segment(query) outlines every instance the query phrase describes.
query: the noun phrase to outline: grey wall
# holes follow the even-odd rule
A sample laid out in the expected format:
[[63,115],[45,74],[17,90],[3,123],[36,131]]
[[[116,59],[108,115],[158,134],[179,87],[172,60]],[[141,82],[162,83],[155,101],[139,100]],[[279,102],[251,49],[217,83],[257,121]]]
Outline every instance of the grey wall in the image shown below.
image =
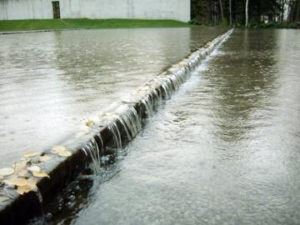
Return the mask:
[[[158,19],[173,19],[188,22],[190,19],[190,0],[59,0],[60,4],[61,18],[135,18]],[[52,6],[51,0],[0,0],[0,20],[21,19],[49,19],[53,17]]]
[[25,19],[52,18],[52,5],[51,1],[45,0],[0,0],[0,19],[4,20],[11,19]]

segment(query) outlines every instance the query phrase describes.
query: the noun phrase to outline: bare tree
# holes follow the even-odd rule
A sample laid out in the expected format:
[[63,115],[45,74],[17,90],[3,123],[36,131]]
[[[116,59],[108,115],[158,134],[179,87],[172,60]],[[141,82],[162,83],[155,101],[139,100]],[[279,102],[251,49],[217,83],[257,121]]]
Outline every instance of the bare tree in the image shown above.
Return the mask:
[[232,0],[229,0],[229,14],[230,26],[232,26]]
[[221,17],[221,21],[223,22],[224,20],[224,16],[223,7],[222,0],[219,0],[219,4]]
[[300,21],[300,0],[298,0],[297,3],[297,7],[296,12],[295,21]]
[[249,0],[246,0],[245,11],[245,15],[246,19],[245,26],[248,27],[249,23]]

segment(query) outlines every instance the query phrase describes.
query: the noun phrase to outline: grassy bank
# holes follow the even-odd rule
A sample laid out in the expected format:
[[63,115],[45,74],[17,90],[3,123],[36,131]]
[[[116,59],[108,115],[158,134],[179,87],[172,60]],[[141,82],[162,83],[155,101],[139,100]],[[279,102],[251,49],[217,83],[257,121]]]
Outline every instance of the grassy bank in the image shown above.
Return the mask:
[[191,25],[183,22],[172,20],[153,20],[131,19],[70,19],[60,19],[58,20],[48,19],[46,20],[8,20],[6,21],[0,20],[0,31],[17,31],[40,30],[65,29],[90,29],[126,28],[137,28],[166,27],[187,27]]

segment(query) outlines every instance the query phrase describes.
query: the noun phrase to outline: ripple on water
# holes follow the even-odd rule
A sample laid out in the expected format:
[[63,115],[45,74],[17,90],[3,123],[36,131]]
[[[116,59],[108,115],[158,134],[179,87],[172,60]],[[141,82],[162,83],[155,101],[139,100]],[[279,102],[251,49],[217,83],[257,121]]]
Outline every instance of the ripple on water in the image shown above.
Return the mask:
[[[206,70],[194,74],[187,84],[188,91],[183,88],[150,120],[145,129],[127,148],[128,155],[118,164],[121,170],[119,174],[92,192],[92,201],[80,211],[72,221],[75,224],[92,224],[96,221],[105,224],[276,224],[299,224],[300,218],[300,165],[299,139],[300,127],[298,123],[300,111],[299,88],[300,77],[295,75],[300,68],[295,57],[288,57],[299,50],[289,43],[299,43],[299,33],[295,36],[296,31],[280,30],[253,31],[247,32],[239,30],[221,48],[222,54],[216,55],[210,60]],[[286,68],[291,66],[299,68],[293,71]],[[257,65],[266,65],[269,69],[267,70]],[[255,58],[255,64],[251,59]]]
[[[223,31],[222,29],[208,28],[199,29],[179,28],[177,29],[126,29],[104,30],[66,31],[5,35],[0,36],[0,57],[0,117],[7,118],[1,121],[0,132],[6,134],[0,138],[0,158],[6,158],[0,162],[0,166],[9,165],[25,151],[32,149],[41,151],[62,141],[80,127],[82,119],[88,117],[92,114],[102,110],[134,90],[172,64],[180,60],[190,53],[192,49],[199,47]],[[16,129],[21,131],[14,138],[8,131]]]

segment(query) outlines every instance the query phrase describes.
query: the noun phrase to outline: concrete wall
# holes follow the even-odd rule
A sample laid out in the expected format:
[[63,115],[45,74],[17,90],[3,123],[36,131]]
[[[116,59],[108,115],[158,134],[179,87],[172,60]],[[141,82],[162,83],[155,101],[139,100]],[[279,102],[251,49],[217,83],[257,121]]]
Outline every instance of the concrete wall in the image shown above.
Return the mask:
[[37,19],[52,18],[53,15],[52,10],[52,5],[51,1],[45,0],[0,0],[0,20],[17,19]]
[[[188,22],[190,19],[190,0],[59,0],[60,6],[61,18],[123,18],[168,19],[173,19]],[[52,0],[0,0],[0,20],[25,19],[49,19],[53,18],[52,5]]]

